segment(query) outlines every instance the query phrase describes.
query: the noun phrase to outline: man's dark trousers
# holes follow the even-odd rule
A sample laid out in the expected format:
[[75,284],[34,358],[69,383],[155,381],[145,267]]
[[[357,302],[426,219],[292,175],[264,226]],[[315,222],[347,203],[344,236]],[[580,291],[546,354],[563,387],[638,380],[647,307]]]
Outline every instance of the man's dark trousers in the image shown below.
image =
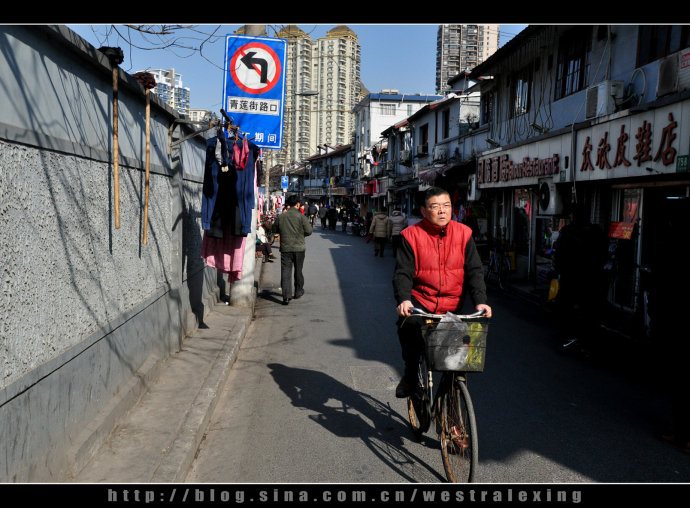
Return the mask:
[[[292,299],[295,295],[299,296],[303,293],[304,279],[302,271],[305,257],[305,251],[299,252],[281,252],[281,283],[283,300]],[[292,290],[293,282],[293,269],[294,271],[294,294]]]

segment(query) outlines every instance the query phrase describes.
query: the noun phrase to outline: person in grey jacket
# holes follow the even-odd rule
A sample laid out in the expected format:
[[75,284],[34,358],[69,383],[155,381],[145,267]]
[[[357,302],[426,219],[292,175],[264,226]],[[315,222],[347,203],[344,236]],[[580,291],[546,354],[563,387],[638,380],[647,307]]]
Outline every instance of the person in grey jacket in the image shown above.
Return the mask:
[[391,225],[391,236],[393,257],[396,257],[397,251],[401,244],[402,240],[401,231],[408,226],[408,221],[406,216],[402,214],[399,206],[396,206],[390,217]]
[[[280,234],[281,270],[281,280],[283,305],[287,305],[291,300],[300,298],[304,293],[304,279],[302,271],[306,253],[306,246],[305,237],[312,234],[312,227],[307,216],[301,214],[299,199],[295,194],[287,197],[286,204],[289,210],[278,216],[272,226],[272,232]],[[294,295],[292,291],[293,270],[294,268]]]
[[375,214],[372,221],[369,231],[369,233],[373,235],[373,242],[374,244],[375,256],[383,257],[384,249],[387,241],[391,235],[391,222],[388,216],[386,207],[384,206],[381,211]]

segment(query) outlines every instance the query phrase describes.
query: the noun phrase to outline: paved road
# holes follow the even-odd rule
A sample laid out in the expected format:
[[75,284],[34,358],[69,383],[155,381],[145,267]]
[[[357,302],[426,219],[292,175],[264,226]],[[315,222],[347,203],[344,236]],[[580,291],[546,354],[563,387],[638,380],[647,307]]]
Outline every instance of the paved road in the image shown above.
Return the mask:
[[[342,232],[321,231],[319,226],[307,241],[305,297],[281,306],[278,261],[265,271],[253,320],[186,481],[190,482],[347,483],[441,482],[445,480],[436,436],[430,432],[419,442],[414,441],[407,427],[405,402],[393,396],[402,366],[395,331],[391,278],[394,262],[389,251],[383,259],[373,257],[373,246]],[[516,297],[491,292],[491,302],[494,307],[485,372],[471,376],[470,385],[479,424],[480,458],[478,481],[487,483],[534,482],[687,482],[690,478],[689,457],[664,445],[657,437],[668,410],[656,376],[645,367],[651,353],[608,341],[595,356],[587,360],[558,354],[551,316]]]

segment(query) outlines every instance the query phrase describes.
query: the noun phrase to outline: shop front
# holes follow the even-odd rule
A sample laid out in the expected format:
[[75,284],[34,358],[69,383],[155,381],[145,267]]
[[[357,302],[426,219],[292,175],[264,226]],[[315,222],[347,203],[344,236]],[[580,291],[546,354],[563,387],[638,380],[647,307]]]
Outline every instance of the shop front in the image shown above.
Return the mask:
[[526,144],[504,151],[497,151],[478,159],[476,178],[482,201],[487,210],[489,253],[495,247],[511,260],[511,280],[529,287],[532,292],[546,293],[553,271],[552,267],[553,245],[558,235],[558,228],[563,225],[564,211],[569,200],[570,188],[565,174],[567,169],[561,162],[569,159],[561,153],[561,146],[565,142],[560,136],[546,142]]
[[639,330],[649,333],[648,296],[653,277],[652,262],[661,245],[669,245],[663,234],[671,217],[684,228],[690,220],[689,214],[676,211],[690,199],[690,175],[687,162],[687,141],[682,142],[678,134],[686,116],[690,115],[690,101],[683,101],[648,110],[612,116],[606,121],[578,126],[573,144],[570,129],[547,139],[485,153],[477,160],[477,187],[488,210],[490,241],[507,251],[515,252],[515,279],[527,281],[541,295],[547,294],[549,281],[553,275],[552,260],[560,229],[569,222],[569,209],[573,200],[583,209],[591,222],[599,225],[608,236],[609,247],[606,267],[609,303],[629,316],[628,321]]

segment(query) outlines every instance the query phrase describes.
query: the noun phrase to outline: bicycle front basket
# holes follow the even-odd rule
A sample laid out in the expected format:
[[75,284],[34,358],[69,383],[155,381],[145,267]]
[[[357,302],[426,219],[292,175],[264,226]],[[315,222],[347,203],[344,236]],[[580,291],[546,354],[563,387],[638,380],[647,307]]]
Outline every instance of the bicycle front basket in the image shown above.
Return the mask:
[[431,370],[438,371],[449,371],[482,372],[484,368],[486,344],[486,338],[488,330],[488,318],[477,318],[460,322],[449,323],[442,320],[434,328],[430,328],[425,335],[426,350]]

